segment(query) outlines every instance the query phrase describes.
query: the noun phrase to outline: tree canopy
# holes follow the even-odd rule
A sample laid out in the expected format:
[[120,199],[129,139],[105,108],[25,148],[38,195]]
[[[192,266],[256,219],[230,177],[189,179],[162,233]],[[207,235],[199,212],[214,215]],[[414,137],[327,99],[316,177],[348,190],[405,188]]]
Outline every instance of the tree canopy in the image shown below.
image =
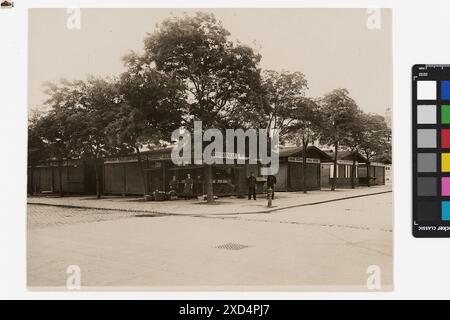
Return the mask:
[[[202,121],[204,128],[212,128],[221,130],[243,128],[267,129],[272,133],[276,131],[282,141],[303,145],[305,158],[308,145],[317,142],[324,146],[332,146],[335,151],[335,166],[339,151],[346,150],[363,153],[369,162],[373,159],[390,159],[390,132],[382,116],[364,113],[346,89],[336,89],[318,98],[308,97],[308,83],[305,75],[299,71],[260,70],[261,55],[249,46],[233,40],[230,33],[213,14],[198,13],[193,16],[176,17],[164,20],[154,32],[145,36],[143,53],[131,53],[124,57],[125,71],[115,78],[89,77],[85,80],[63,81],[46,85],[48,98],[45,104],[48,111],[30,119],[29,130],[29,164],[37,163],[47,157],[61,161],[72,157],[98,160],[105,157],[135,151],[143,176],[144,192],[147,192],[144,169],[139,150],[170,144],[171,132],[181,127],[192,128],[193,121]],[[208,200],[212,195],[212,183],[210,175],[207,179]]]
[[206,128],[228,128],[232,115],[239,113],[239,109],[243,103],[260,84],[260,71],[258,66],[261,56],[257,54],[249,47],[241,44],[237,44],[230,40],[230,34],[212,14],[197,13],[194,17],[187,16],[165,20],[158,29],[144,40],[145,46],[145,53],[143,57],[147,65],[155,65],[156,69],[172,75],[181,81],[187,98],[188,108],[185,119],[187,125],[194,120],[201,120]]

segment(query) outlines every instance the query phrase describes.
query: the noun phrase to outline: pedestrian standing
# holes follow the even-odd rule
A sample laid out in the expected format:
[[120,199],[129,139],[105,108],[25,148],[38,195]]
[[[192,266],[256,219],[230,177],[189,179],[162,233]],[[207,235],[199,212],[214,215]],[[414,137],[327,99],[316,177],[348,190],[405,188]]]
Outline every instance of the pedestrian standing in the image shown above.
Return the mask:
[[192,198],[193,186],[193,180],[190,175],[191,174],[187,174],[187,176],[185,180],[184,187],[184,192],[185,200],[188,200]]
[[251,200],[252,195],[253,197],[253,199],[256,200],[256,177],[255,177],[253,172],[250,172],[250,176],[247,178],[248,190],[248,200]]

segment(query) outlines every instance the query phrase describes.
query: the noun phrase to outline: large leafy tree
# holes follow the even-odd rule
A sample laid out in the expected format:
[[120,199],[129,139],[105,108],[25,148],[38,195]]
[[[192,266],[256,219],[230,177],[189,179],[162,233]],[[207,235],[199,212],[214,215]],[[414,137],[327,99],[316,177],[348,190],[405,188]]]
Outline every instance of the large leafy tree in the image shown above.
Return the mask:
[[318,104],[313,99],[305,98],[301,98],[296,104],[292,117],[294,121],[291,123],[289,130],[288,139],[292,141],[296,144],[302,146],[302,157],[303,187],[303,193],[307,193],[306,178],[306,166],[307,150],[310,144],[319,139],[322,126],[322,118]]
[[[149,35],[145,40],[145,52],[142,58],[148,66],[155,65],[158,70],[174,76],[182,82],[183,90],[187,97],[188,107],[184,116],[185,126],[192,127],[193,120],[201,120],[204,128],[212,128],[223,130],[230,127],[231,122],[234,126],[240,126],[240,120],[245,123],[245,118],[235,116],[243,113],[238,110],[244,105],[254,90],[260,84],[260,71],[257,67],[261,57],[249,47],[241,44],[237,44],[230,40],[230,34],[212,14],[198,13],[194,16],[184,16],[165,20],[154,33]],[[213,202],[213,193],[211,171],[211,165],[205,165],[206,190],[208,202]]]
[[280,72],[269,70],[262,73],[262,93],[264,96],[262,112],[255,112],[255,114],[260,116],[260,125],[266,128],[270,133],[277,132],[281,141],[283,141],[284,137],[296,126],[298,129],[301,124],[301,116],[307,116],[303,114],[303,110],[312,109],[311,101],[305,98],[305,92],[307,89],[307,82],[305,76],[300,72]]
[[66,80],[61,80],[60,84],[50,83],[46,83],[46,93],[48,97],[44,104],[49,111],[47,112],[37,121],[35,133],[40,140],[44,142],[48,156],[57,160],[59,183],[59,190],[60,196],[64,196],[64,192],[62,180],[62,166],[64,160],[74,156],[75,142],[73,135],[78,125],[75,119],[75,115],[77,104],[83,93],[79,90],[79,86]]
[[362,114],[362,124],[364,128],[362,135],[362,141],[359,148],[366,159],[366,165],[368,182],[368,186],[370,186],[370,182],[369,171],[370,163],[374,158],[386,156],[390,157],[391,145],[390,140],[391,136],[391,132],[386,123],[384,117],[374,114]]
[[321,142],[334,148],[334,164],[333,177],[331,186],[331,190],[335,191],[338,166],[337,167],[339,147],[342,147],[349,133],[349,129],[352,123],[357,119],[358,107],[355,101],[349,96],[349,92],[345,89],[336,89],[325,95],[321,100],[321,111],[323,119],[323,124],[321,138]]
[[124,145],[134,150],[137,154],[138,164],[141,171],[144,193],[148,195],[148,187],[147,178],[141,154],[141,148],[153,148],[169,142],[172,131],[179,127],[182,122],[182,116],[185,109],[185,98],[184,93],[181,89],[179,80],[170,73],[161,72],[152,67],[145,58],[133,53],[124,58],[127,69],[120,77],[118,84],[119,96],[119,106],[115,115],[107,127],[107,134],[114,145]]
[[109,139],[107,132],[107,127],[116,117],[119,107],[120,99],[117,85],[114,82],[92,77],[89,77],[86,82],[78,81],[73,83],[82,94],[81,94],[73,107],[74,111],[72,118],[76,124],[73,133],[73,144],[75,153],[82,159],[92,160],[94,164],[96,181],[96,194],[97,198],[101,198],[101,187],[100,172],[103,158],[128,151],[128,145]]

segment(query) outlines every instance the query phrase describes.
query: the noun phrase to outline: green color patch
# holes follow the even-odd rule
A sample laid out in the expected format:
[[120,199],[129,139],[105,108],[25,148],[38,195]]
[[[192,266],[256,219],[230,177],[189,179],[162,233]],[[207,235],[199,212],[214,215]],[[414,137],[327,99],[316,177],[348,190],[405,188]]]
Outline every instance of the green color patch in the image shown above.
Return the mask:
[[450,124],[450,105],[442,105],[441,110],[441,123],[444,124]]

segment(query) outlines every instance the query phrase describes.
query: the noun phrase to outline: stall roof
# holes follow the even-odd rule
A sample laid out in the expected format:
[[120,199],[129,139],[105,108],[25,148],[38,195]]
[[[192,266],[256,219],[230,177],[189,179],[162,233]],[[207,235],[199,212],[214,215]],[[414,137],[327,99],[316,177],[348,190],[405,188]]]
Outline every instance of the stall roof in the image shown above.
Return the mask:
[[[318,148],[314,146],[309,146],[307,149],[306,153],[306,157],[308,158],[312,158],[319,159],[322,161],[329,161],[333,159],[329,156],[329,155]],[[282,147],[279,152],[279,156],[280,158],[285,157],[302,157],[303,152],[303,148],[301,147]]]
[[[319,159],[323,162],[329,162],[333,161],[334,157],[334,151],[324,151],[314,146],[308,146],[306,157],[308,158]],[[302,147],[280,147],[279,154],[279,158],[296,157],[302,157],[303,149]],[[165,159],[171,152],[173,148],[171,147],[167,147],[158,149],[141,151],[142,156],[149,156],[166,155],[160,159]],[[351,153],[346,151],[338,153],[339,160],[351,160]],[[130,154],[117,157],[111,157],[116,159],[119,158],[136,157],[136,152]],[[365,158],[360,154],[358,153],[357,162],[365,162]],[[166,159],[169,160],[169,158]]]
[[[350,151],[339,151],[338,154],[338,160],[346,160],[353,161],[354,159],[358,162],[366,162],[366,158],[361,154],[358,152],[354,153]],[[324,151],[330,158],[333,162],[334,159],[335,153],[333,150],[327,150],[325,151]]]
[[[141,154],[147,155],[152,154],[168,153],[172,153],[171,152],[173,148],[171,147],[165,147],[167,148],[163,148],[155,149],[151,150],[141,151]],[[135,153],[136,152],[132,153],[135,154]]]

